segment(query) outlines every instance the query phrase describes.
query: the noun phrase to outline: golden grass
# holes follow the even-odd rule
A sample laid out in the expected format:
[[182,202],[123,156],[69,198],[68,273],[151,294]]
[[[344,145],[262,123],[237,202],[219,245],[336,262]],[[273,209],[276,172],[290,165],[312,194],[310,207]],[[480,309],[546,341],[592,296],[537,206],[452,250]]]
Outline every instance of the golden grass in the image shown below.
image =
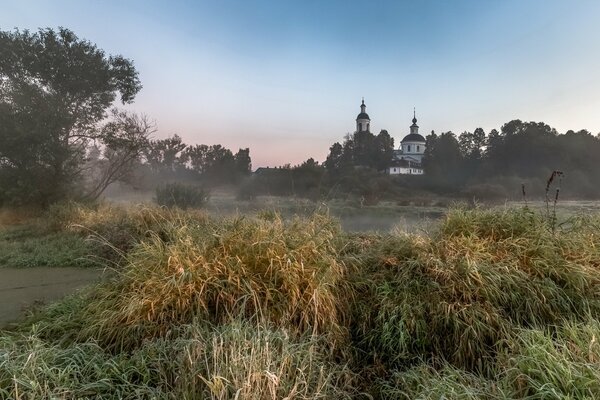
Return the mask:
[[345,337],[344,320],[345,305],[340,303],[338,297],[344,288],[346,270],[338,260],[334,240],[339,233],[339,227],[325,216],[316,215],[310,219],[285,222],[278,216],[273,219],[236,218],[220,222],[216,222],[204,217],[190,217],[173,210],[167,219],[160,210],[156,215],[149,211],[143,217],[152,221],[153,230],[146,232],[145,237],[128,255],[122,269],[113,283],[100,290],[83,313],[90,322],[83,327],[79,337],[94,338],[108,347],[122,349],[140,345],[144,339],[168,335],[173,326],[190,323],[196,319],[221,324],[241,316],[249,320],[274,324],[300,334],[328,334],[334,342]]

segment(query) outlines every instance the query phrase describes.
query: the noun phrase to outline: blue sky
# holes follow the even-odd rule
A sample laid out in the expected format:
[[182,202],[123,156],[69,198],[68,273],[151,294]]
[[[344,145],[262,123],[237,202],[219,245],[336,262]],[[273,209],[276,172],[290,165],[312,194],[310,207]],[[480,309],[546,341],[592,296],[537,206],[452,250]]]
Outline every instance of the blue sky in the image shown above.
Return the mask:
[[0,29],[65,26],[112,54],[122,54],[135,62],[144,86],[131,109],[146,114],[157,122],[157,138],[178,133],[188,143],[222,144],[233,149],[250,146],[254,166],[296,164],[310,157],[323,161],[331,144],[353,130],[361,99],[364,95],[375,133],[386,128],[398,143],[407,133],[415,106],[422,133],[449,131],[457,133],[482,126],[487,132],[512,119],[543,121],[563,132],[569,129],[588,129],[595,134],[600,131],[600,1],[590,0],[370,1],[283,0],[273,1],[37,1],[0,1]]

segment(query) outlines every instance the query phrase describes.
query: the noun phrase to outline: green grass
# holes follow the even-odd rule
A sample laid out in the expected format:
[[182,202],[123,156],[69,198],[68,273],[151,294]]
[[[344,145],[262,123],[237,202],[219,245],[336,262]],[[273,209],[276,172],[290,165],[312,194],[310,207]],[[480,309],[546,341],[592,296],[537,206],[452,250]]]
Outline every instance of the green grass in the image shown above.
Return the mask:
[[49,231],[34,224],[5,227],[0,227],[0,268],[5,267],[17,268],[44,267],[87,267],[98,266],[98,262],[90,257],[95,247],[82,236],[71,232],[59,232]]
[[[71,205],[69,209],[55,210],[53,226],[64,226],[60,232],[78,235],[91,230],[111,242],[123,253],[117,270],[109,280],[42,310],[12,331],[0,334],[0,398],[239,398],[262,399],[368,398],[383,399],[600,399],[600,217],[576,215],[557,227],[532,208],[479,210],[453,209],[430,234],[411,234],[399,231],[387,234],[348,234],[326,214],[287,219],[272,211],[252,216],[216,218],[203,213],[149,208],[126,210],[104,206],[94,209]],[[16,230],[6,234],[7,241],[28,238],[27,233]]]
[[66,346],[51,344],[34,336],[5,336],[0,338],[0,398],[60,398],[71,399],[88,398],[111,399],[226,399],[233,398],[256,399],[309,398],[349,398],[350,392],[344,389],[344,383],[350,383],[354,377],[350,370],[333,362],[321,350],[324,345],[314,338],[293,339],[284,332],[243,322],[233,322],[220,328],[197,324],[178,327],[177,338],[163,338],[147,341],[144,346],[129,353],[111,354],[92,341]]

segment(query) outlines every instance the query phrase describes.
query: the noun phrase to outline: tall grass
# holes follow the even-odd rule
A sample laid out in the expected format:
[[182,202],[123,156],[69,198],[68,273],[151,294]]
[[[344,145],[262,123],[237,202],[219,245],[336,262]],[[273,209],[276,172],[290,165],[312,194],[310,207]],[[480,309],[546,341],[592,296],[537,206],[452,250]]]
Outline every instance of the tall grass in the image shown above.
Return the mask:
[[424,356],[445,359],[460,368],[492,374],[496,355],[516,328],[553,325],[566,320],[580,321],[589,314],[596,315],[600,309],[599,238],[592,224],[586,223],[571,227],[569,232],[556,236],[544,228],[544,220],[527,211],[476,211],[456,210],[449,213],[438,233],[428,238],[417,236],[385,237],[365,251],[352,255],[357,265],[356,286],[360,291],[354,336],[368,355],[372,355],[391,366],[417,362]]
[[334,237],[339,234],[339,226],[325,216],[316,215],[309,219],[284,222],[277,214],[268,219],[234,218],[217,222],[203,216],[162,210],[155,212],[141,213],[138,218],[143,218],[150,229],[142,236],[141,240],[127,255],[122,268],[112,282],[96,292],[81,312],[84,322],[78,336],[84,340],[92,338],[110,349],[126,350],[141,345],[145,339],[167,336],[173,327],[199,319],[221,324],[239,316],[251,321],[274,324],[296,333],[327,334],[334,343],[345,339],[344,318],[345,306],[337,300],[344,288],[345,267],[337,260]]
[[350,384],[355,377],[346,367],[332,362],[322,352],[323,345],[318,338],[306,337],[295,341],[286,332],[235,320],[230,324],[219,327],[199,324],[178,326],[177,339],[155,339],[146,342],[144,346],[129,353],[110,354],[92,340],[67,347],[46,343],[34,335],[0,337],[0,397],[22,399],[52,398],[73,399],[85,398],[122,399],[227,399],[232,398],[255,399],[283,399],[348,398],[351,393]]
[[403,399],[600,398],[600,321],[600,245],[598,217],[576,217],[549,230],[545,217],[528,209],[482,210],[453,209],[432,234],[344,234],[337,223],[323,214],[285,220],[275,213],[215,220],[206,214],[151,208],[126,211],[103,206],[97,210],[75,207],[55,220],[79,233],[90,229],[109,239],[113,223],[125,228],[131,240],[126,246],[115,246],[121,252],[119,267],[110,280],[47,308],[11,333],[0,334],[0,397],[27,398],[245,398],[256,399],[361,397]]

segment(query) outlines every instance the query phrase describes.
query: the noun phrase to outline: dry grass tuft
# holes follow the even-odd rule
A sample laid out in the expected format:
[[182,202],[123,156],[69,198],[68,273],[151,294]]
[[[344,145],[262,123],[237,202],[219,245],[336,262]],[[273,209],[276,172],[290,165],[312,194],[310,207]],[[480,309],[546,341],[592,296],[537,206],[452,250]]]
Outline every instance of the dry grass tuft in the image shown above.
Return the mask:
[[339,303],[338,296],[344,285],[345,269],[337,258],[334,239],[339,233],[339,227],[327,217],[316,215],[310,219],[295,219],[287,223],[278,216],[271,220],[240,218],[216,222],[204,217],[194,217],[174,211],[144,212],[139,215],[152,230],[146,231],[145,238],[127,256],[125,264],[113,283],[99,291],[84,312],[88,320],[79,336],[83,338],[94,338],[105,346],[115,349],[126,349],[140,345],[144,339],[167,336],[174,326],[190,323],[196,319],[221,324],[240,317],[259,323],[270,323],[300,334],[328,334],[334,340],[341,340],[345,337],[344,322],[344,305]]

